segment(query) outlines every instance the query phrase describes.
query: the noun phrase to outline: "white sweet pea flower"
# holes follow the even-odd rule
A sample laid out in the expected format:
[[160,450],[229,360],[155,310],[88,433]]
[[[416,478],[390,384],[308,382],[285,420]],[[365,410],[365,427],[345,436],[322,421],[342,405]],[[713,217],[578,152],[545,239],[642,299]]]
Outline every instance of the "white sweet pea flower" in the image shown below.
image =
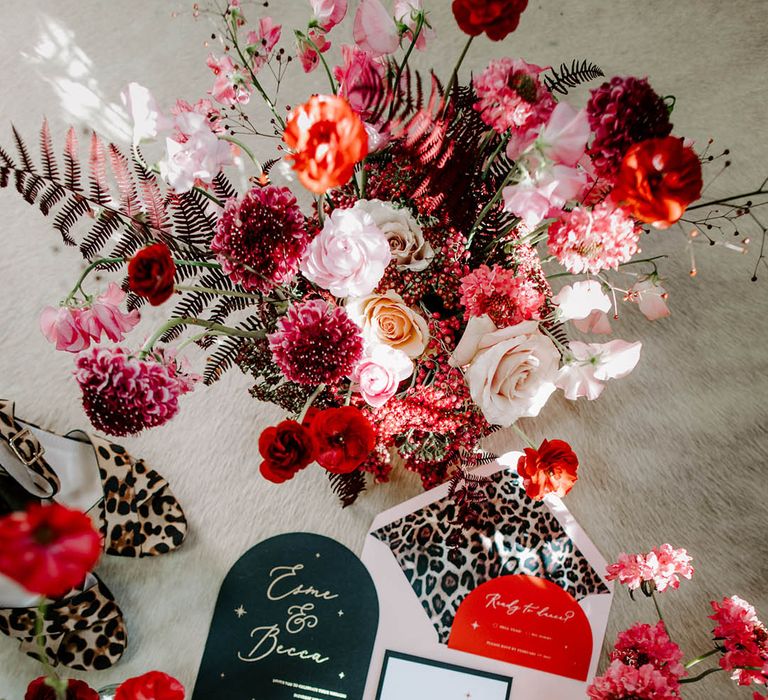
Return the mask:
[[566,321],[587,319],[595,311],[608,312],[612,306],[611,300],[605,293],[600,282],[595,280],[576,281],[571,285],[565,285],[551,300],[558,305],[559,312],[558,319],[562,321]]
[[657,278],[647,277],[638,281],[629,291],[628,300],[638,304],[641,312],[645,315],[647,319],[652,321],[667,317],[671,314],[666,302],[667,292],[659,283]]
[[642,346],[641,342],[629,343],[622,340],[615,340],[604,344],[585,343],[578,341],[572,341],[565,359],[565,363],[558,373],[556,381],[557,387],[563,390],[567,399],[574,400],[582,396],[592,400],[598,398],[604,389],[604,382],[611,379],[622,378],[631,372],[638,363]]
[[133,126],[133,144],[136,145],[143,141],[156,139],[159,132],[169,127],[169,120],[161,113],[151,92],[145,87],[135,82],[130,82],[121,93],[121,99],[131,119]]

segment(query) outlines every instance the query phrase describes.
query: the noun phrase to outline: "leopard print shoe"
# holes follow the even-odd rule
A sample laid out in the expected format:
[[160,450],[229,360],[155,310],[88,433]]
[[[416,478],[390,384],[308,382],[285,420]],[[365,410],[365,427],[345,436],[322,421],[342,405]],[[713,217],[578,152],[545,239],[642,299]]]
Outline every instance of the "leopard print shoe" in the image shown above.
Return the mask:
[[[62,665],[76,670],[87,671],[105,670],[115,664],[122,657],[127,645],[127,635],[122,613],[110,591],[98,577],[91,573],[81,589],[76,589],[63,598],[49,602],[43,626],[44,652],[47,661],[51,666]],[[35,607],[27,608],[0,608],[0,632],[19,641],[21,650],[41,662],[41,649],[34,634],[38,612]]]

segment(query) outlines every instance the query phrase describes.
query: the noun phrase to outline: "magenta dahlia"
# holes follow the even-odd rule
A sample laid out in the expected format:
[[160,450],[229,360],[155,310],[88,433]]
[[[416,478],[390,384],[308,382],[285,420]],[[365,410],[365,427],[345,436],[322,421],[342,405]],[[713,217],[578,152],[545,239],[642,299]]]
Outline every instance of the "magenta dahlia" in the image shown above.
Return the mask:
[[242,197],[229,199],[217,224],[216,233],[211,243],[211,247],[223,269],[230,279],[247,290],[257,290],[267,292],[274,287],[290,281],[298,272],[299,264],[309,242],[305,221],[294,196],[287,188],[271,186],[253,188]]
[[363,353],[363,341],[360,328],[352,321],[344,309],[332,305],[321,299],[314,299],[292,305],[278,323],[276,332],[268,337],[273,358],[287,379],[301,384],[314,385],[334,383],[343,377],[350,375]]
[[81,389],[83,406],[91,422],[96,429],[114,436],[124,436],[138,433],[142,430],[164,424],[178,413],[180,396],[192,390],[199,377],[187,373],[171,353],[158,352],[144,359],[131,355],[123,347],[94,347],[78,355],[74,375]]
[[578,206],[550,225],[548,233],[548,243],[550,251],[566,269],[575,274],[586,272],[596,273],[604,269],[617,268],[620,263],[627,262],[637,252],[640,230],[633,219],[622,208],[616,208],[607,202],[603,202],[591,209]]
[[663,100],[652,88],[646,79],[631,77],[616,77],[593,90],[587,106],[587,112],[594,139],[589,152],[597,172],[602,177],[612,179],[617,172],[623,157],[629,147],[647,139],[665,137],[671,132],[672,128],[667,107]]
[[487,314],[499,328],[507,327],[532,318],[538,315],[545,301],[545,297],[533,281],[516,275],[514,271],[495,265],[491,268],[486,265],[481,265],[461,280],[461,302],[465,306],[467,318]]

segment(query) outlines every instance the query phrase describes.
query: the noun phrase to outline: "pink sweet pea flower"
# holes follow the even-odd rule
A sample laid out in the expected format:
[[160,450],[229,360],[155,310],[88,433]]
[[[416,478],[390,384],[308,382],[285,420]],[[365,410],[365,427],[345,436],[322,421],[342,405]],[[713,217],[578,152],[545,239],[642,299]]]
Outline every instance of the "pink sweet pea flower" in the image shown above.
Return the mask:
[[[423,7],[422,0],[395,0],[394,7],[394,17],[397,22],[405,25],[408,29],[405,34],[411,41],[418,22],[415,18],[418,14],[423,12]],[[415,45],[418,50],[424,50],[428,42],[434,38],[436,34],[434,30],[425,23],[423,24]]]
[[229,106],[236,104],[246,104],[250,99],[252,89],[246,77],[235,65],[231,57],[227,55],[217,58],[211,53],[207,60],[207,64],[216,77],[210,94],[220,103]]
[[379,0],[361,0],[355,16],[353,31],[355,43],[363,50],[376,57],[384,56],[395,52],[400,45],[400,38],[397,26],[393,18]]
[[631,343],[621,340],[616,340],[603,344],[585,343],[578,341],[571,341],[563,365],[560,369],[555,383],[557,387],[563,390],[567,399],[572,400],[583,397],[593,400],[599,397],[604,388],[604,383],[610,379],[622,378],[631,372],[638,363],[642,346],[640,342]]
[[591,334],[610,334],[612,330],[608,315],[602,311],[596,310],[591,312],[589,316],[584,319],[578,320],[573,320],[573,324],[580,333]]
[[134,310],[128,313],[123,312],[120,307],[126,297],[126,293],[116,284],[112,281],[104,293],[97,297],[90,307],[82,310],[80,318],[80,326],[97,343],[101,338],[102,334],[106,335],[112,342],[119,342],[123,340],[125,334],[138,324],[140,318],[138,311]]
[[43,309],[40,318],[40,327],[43,334],[49,342],[56,344],[56,350],[77,353],[89,347],[90,343],[90,337],[80,326],[81,309],[64,306],[56,308],[49,306]]
[[343,45],[342,50],[343,66],[335,66],[334,75],[339,84],[339,94],[346,98],[352,108],[364,120],[371,116],[370,111],[383,91],[384,66],[373,58],[371,54],[354,45]]
[[348,0],[309,0],[312,7],[313,13],[315,18],[324,31],[329,32],[345,18],[348,7]]
[[589,122],[585,110],[577,111],[566,102],[559,102],[550,116],[546,125],[542,130],[537,140],[537,144],[543,155],[551,161],[564,165],[575,166],[584,154],[590,132]]
[[256,72],[263,67],[268,61],[272,52],[279,41],[281,36],[282,26],[275,23],[271,17],[264,17],[259,22],[259,27],[258,31],[252,30],[247,34],[247,52],[253,56],[253,68]]
[[628,293],[627,300],[638,304],[641,312],[645,315],[647,319],[652,321],[667,317],[671,314],[666,302],[667,294],[666,290],[659,284],[658,280],[651,277],[647,277],[636,282]]
[[331,46],[331,42],[329,42],[323,32],[313,29],[308,32],[308,36],[314,45],[302,37],[298,37],[298,55],[305,73],[309,73],[316,69],[320,60],[317,50],[324,54]]
[[576,281],[573,285],[565,285],[551,300],[559,306],[559,320],[563,321],[587,319],[593,311],[598,310],[604,313],[609,311],[612,306],[610,298],[605,294],[599,281],[594,280]]
[[413,362],[404,352],[383,344],[376,344],[366,350],[365,355],[358,364],[352,374],[351,378],[354,383],[354,389],[360,392],[364,399],[369,405],[377,408],[382,406],[396,393],[401,382],[411,376],[413,369]]

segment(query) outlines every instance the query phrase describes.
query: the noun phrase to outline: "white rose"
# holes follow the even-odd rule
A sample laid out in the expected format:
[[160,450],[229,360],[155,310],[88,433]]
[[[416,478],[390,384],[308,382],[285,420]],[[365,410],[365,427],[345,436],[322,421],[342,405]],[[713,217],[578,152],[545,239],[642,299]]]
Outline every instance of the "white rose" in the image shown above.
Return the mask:
[[453,354],[452,365],[464,368],[465,376],[472,398],[490,423],[508,427],[520,418],[537,416],[554,391],[560,360],[559,352],[551,340],[540,331],[536,321],[527,321],[499,330],[488,316],[472,317],[461,340]]
[[392,255],[399,268],[415,271],[421,271],[427,268],[434,258],[435,254],[430,244],[425,239],[421,228],[408,210],[403,208],[397,208],[390,204],[377,199],[358,201],[353,208],[364,211],[371,215],[375,223],[387,237]]

